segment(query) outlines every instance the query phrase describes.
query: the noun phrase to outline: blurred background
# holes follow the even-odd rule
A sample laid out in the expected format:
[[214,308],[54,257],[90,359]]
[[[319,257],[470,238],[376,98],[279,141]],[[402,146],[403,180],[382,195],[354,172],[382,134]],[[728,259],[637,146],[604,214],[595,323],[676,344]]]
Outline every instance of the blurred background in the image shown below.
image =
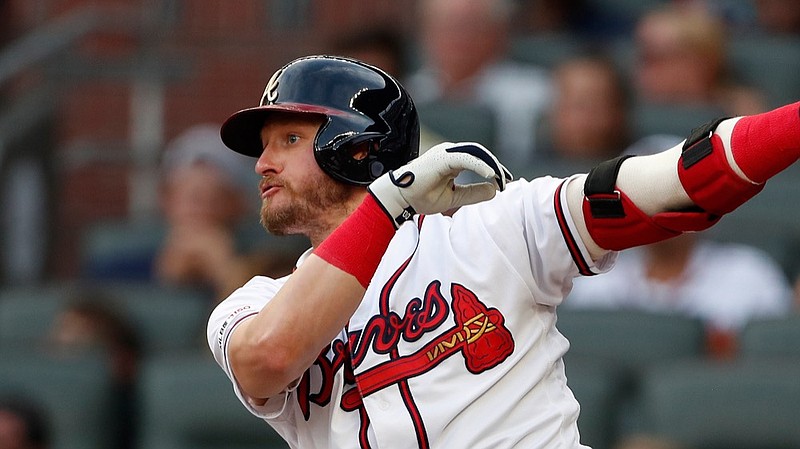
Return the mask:
[[[251,162],[223,149],[217,129],[232,112],[256,105],[272,72],[298,56],[322,53],[353,56],[380,66],[400,79],[417,102],[423,129],[423,150],[442,140],[476,140],[493,149],[517,177],[566,176],[622,153],[655,136],[687,136],[692,128],[716,117],[752,114],[800,100],[800,2],[793,0],[141,0],[0,0],[0,353],[0,448],[286,448],[268,427],[243,411],[205,345],[205,320],[215,304],[254,274],[285,275],[308,243],[303,239],[270,237],[258,227],[257,180]],[[582,407],[583,442],[597,448],[756,448],[800,447],[800,376],[800,324],[794,288],[800,267],[800,167],[791,167],[768,183],[762,194],[721,221],[706,237],[715,244],[747,247],[748,254],[714,252],[742,270],[710,269],[698,306],[634,307],[633,302],[583,301],[559,314],[561,329],[574,343],[567,361],[568,376]],[[710,262],[684,266],[689,250],[674,249],[684,260],[659,259],[675,273],[661,273],[659,289],[672,299]],[[15,437],[30,439],[29,445],[10,446]]]

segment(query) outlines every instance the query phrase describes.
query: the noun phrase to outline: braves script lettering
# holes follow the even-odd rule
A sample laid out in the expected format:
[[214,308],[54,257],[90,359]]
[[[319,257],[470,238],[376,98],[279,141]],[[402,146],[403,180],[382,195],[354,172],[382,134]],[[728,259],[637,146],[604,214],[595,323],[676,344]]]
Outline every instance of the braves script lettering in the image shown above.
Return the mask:
[[425,333],[433,331],[442,325],[449,315],[449,310],[447,302],[440,292],[441,282],[433,281],[426,289],[424,300],[416,298],[409,301],[402,317],[392,310],[385,316],[375,316],[371,318],[361,333],[351,334],[351,346],[353,350],[353,364],[355,368],[360,365],[370,347],[376,354],[386,354],[395,349],[401,338],[407,342],[413,342],[419,340]]
[[[450,315],[452,307],[454,325],[432,339],[417,352],[393,358],[367,370],[357,376],[358,388],[351,388],[343,394],[341,406],[347,411],[361,409],[361,398],[391,385],[422,374],[438,365],[444,359],[458,353],[464,357],[466,369],[473,374],[478,374],[501,363],[514,351],[514,340],[504,324],[504,316],[496,309],[486,307],[473,292],[458,283],[451,286],[451,305],[442,294],[440,281],[432,281],[427,288],[423,299],[415,298],[409,301],[402,316],[392,311],[384,316],[373,316],[361,332],[354,332],[349,335],[349,345],[352,350],[352,364],[345,343],[337,339],[320,354],[315,363],[304,375],[297,390],[299,403],[304,415],[308,420],[310,404],[327,405],[331,399],[334,375],[340,368],[345,367],[345,383],[352,384],[355,380],[351,366],[358,366],[370,350],[378,354],[396,352],[399,341],[413,342],[440,328]],[[318,391],[310,392],[312,370],[318,371],[322,378]]]
[[[341,340],[335,340],[319,354],[314,364],[306,370],[297,388],[297,395],[298,403],[306,421],[310,416],[310,403],[323,407],[330,403],[335,374],[340,368],[345,367],[345,383],[354,384],[354,377],[349,362],[349,353]],[[311,393],[311,371],[319,371],[321,382],[318,391]]]

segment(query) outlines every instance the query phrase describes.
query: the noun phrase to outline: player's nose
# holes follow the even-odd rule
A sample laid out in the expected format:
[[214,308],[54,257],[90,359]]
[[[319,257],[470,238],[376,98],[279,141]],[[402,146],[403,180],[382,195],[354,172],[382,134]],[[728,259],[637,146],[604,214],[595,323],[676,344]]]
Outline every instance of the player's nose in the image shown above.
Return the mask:
[[269,151],[267,146],[265,146],[261,154],[258,158],[255,165],[255,169],[256,173],[263,176],[270,173],[274,173],[278,171],[278,164],[274,156],[274,152]]

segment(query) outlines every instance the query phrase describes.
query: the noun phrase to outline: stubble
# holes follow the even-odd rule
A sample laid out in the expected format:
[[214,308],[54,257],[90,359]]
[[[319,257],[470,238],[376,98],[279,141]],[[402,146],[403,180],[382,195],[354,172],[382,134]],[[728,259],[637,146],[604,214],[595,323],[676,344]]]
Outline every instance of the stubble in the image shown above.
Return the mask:
[[346,207],[346,202],[352,193],[351,187],[325,176],[310,180],[299,189],[290,184],[283,184],[281,193],[289,198],[289,203],[282,205],[273,204],[267,199],[262,202],[260,221],[263,227],[269,232],[275,235],[287,235],[298,234],[309,235],[319,231],[321,227],[326,226],[328,216],[337,214]]

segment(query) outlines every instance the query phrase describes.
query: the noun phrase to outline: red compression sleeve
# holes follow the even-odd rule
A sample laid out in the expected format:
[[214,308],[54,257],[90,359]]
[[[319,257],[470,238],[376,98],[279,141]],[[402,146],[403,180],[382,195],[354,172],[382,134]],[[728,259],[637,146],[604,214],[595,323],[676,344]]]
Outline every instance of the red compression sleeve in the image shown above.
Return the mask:
[[390,219],[371,195],[367,195],[359,207],[329,236],[313,252],[327,262],[356,277],[360,284],[366,288],[375,272],[388,245],[395,233],[395,229]]
[[765,113],[743,117],[736,123],[731,136],[731,147],[733,158],[746,176],[755,183],[762,183],[794,163],[800,156],[800,101]]

